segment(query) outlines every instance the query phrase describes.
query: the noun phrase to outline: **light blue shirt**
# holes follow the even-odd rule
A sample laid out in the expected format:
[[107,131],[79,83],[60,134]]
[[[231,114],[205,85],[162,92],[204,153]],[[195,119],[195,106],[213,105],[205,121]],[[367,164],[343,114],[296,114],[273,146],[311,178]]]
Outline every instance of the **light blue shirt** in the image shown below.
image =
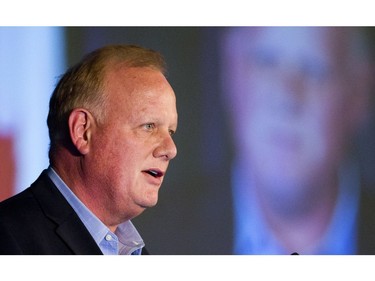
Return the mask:
[[64,182],[54,170],[50,166],[47,171],[48,175],[61,193],[72,207],[88,230],[104,255],[140,255],[142,250],[145,245],[140,235],[130,220],[119,225],[114,233],[108,229],[79,199]]
[[[232,180],[234,207],[234,224],[235,228],[234,233],[234,254],[254,254],[258,255],[265,254],[273,255],[278,254],[292,254],[284,249],[275,236],[266,224],[264,220],[254,196],[243,196],[250,193],[253,187],[253,183],[248,181],[248,170],[238,165],[232,170]],[[357,217],[359,201],[359,175],[357,169],[350,169],[347,167],[340,174],[339,196],[336,204],[331,222],[325,234],[313,254],[356,254],[357,226]],[[303,254],[298,248],[292,251]]]

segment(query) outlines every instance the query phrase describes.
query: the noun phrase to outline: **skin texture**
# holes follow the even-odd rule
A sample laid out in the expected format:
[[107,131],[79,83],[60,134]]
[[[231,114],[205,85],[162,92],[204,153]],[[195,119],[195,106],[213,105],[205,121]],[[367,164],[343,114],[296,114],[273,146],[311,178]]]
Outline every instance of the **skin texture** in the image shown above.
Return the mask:
[[[104,94],[108,95],[107,109],[107,115],[103,124],[98,124],[91,112],[83,108],[77,108],[70,114],[69,123],[70,133],[73,144],[80,153],[77,158],[65,151],[62,152],[60,164],[55,167],[64,180],[72,190],[89,209],[105,224],[114,232],[118,224],[135,217],[142,213],[146,208],[154,206],[158,200],[158,192],[162,183],[170,161],[176,156],[177,150],[172,137],[177,128],[177,115],[175,94],[163,74],[156,70],[144,67],[130,68],[120,65],[113,66],[106,74],[105,79]],[[149,174],[150,169],[158,172],[157,178]]]

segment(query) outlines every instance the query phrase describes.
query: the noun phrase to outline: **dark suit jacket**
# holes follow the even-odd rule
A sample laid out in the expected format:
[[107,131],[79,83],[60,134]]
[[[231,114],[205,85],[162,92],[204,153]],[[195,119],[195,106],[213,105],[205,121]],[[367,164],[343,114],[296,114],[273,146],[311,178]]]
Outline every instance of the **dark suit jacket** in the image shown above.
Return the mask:
[[[22,192],[0,203],[0,254],[23,254],[27,255],[36,254],[58,255],[69,254],[89,255],[90,254],[103,254],[76,213],[50,179],[44,170],[37,180],[28,188]],[[144,255],[148,250],[143,250]]]

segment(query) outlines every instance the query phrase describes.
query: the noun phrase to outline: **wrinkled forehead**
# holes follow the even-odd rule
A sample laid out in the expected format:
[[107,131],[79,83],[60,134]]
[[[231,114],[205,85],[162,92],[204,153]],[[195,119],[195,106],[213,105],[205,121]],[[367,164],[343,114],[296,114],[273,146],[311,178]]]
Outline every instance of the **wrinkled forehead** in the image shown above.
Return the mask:
[[260,50],[266,50],[285,57],[294,58],[310,56],[315,57],[332,58],[333,53],[338,54],[341,47],[346,47],[344,33],[341,29],[326,27],[236,27],[228,30],[225,40],[225,47],[228,51],[237,53],[237,55],[250,55]]

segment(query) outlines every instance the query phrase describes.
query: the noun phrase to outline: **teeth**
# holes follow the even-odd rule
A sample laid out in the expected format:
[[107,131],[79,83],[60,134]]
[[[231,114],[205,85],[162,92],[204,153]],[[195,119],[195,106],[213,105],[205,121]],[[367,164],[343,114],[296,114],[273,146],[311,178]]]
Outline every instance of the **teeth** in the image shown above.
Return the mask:
[[158,172],[153,170],[150,170],[146,172],[148,173],[154,177],[156,177],[160,174]]

